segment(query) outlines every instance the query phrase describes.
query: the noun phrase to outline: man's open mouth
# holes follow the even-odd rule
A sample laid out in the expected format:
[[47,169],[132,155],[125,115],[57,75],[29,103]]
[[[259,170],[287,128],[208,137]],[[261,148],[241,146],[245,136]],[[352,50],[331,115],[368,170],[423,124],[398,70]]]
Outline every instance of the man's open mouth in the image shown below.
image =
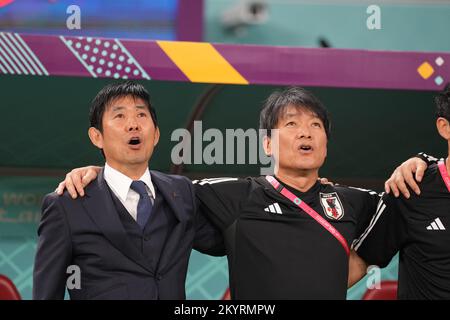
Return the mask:
[[141,140],[140,142],[140,138],[136,137],[134,137],[130,139],[128,143],[131,145],[136,145],[140,144]]
[[303,144],[299,146],[299,150],[306,151],[311,151],[314,149],[309,145]]

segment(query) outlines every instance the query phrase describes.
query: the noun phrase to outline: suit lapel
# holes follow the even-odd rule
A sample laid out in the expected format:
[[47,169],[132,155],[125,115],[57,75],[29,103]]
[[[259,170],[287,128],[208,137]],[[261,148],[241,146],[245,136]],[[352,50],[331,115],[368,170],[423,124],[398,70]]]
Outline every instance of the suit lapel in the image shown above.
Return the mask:
[[103,175],[103,169],[99,174],[97,180],[92,183],[91,187],[86,189],[86,196],[82,198],[84,207],[88,213],[105,236],[115,247],[132,260],[153,274],[154,271],[147,262],[145,258],[133,244],[128,237],[115,208],[112,201],[109,189]]
[[157,189],[166,201],[172,210],[175,217],[178,221],[174,227],[166,243],[161,256],[158,268],[160,272],[164,273],[164,269],[170,264],[177,261],[175,254],[184,252],[180,247],[185,244],[181,240],[185,235],[186,221],[187,217],[185,211],[186,211],[183,204],[183,200],[179,191],[173,188],[170,180],[159,172],[151,171],[152,182],[156,185]]

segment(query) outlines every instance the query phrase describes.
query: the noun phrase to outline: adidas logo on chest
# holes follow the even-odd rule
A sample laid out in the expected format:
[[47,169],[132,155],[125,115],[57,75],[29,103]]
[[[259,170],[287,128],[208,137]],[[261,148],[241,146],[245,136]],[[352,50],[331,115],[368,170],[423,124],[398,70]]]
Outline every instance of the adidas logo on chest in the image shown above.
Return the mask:
[[441,218],[436,218],[432,223],[425,228],[428,230],[437,231],[441,231],[446,230],[445,226],[443,224],[440,219]]
[[276,202],[272,204],[265,208],[264,211],[272,213],[281,214],[282,214],[282,211],[278,203]]

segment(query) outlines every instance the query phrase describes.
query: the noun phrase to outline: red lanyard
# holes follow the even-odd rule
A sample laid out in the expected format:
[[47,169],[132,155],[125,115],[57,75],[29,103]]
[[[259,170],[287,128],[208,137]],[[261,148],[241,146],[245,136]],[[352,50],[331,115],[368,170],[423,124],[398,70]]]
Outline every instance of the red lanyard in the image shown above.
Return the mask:
[[439,161],[438,165],[442,178],[444,181],[446,185],[449,192],[450,192],[450,177],[448,173],[445,165],[445,161]]
[[327,221],[319,214],[317,212],[287,189],[281,186],[279,182],[275,178],[271,176],[266,176],[266,180],[280,193],[291,201],[299,207],[305,212],[309,215],[321,225],[329,232],[339,241],[346,252],[347,256],[349,256],[350,252],[347,242],[340,232],[336,229]]

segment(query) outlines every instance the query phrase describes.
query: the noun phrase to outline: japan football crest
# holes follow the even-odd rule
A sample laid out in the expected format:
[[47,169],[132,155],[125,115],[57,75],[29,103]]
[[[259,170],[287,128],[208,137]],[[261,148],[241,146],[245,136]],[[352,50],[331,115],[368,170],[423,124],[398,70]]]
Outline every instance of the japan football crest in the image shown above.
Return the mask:
[[324,210],[325,215],[329,218],[335,220],[339,220],[343,217],[344,213],[344,209],[340,200],[336,192],[332,192],[334,193],[320,193],[320,202]]

